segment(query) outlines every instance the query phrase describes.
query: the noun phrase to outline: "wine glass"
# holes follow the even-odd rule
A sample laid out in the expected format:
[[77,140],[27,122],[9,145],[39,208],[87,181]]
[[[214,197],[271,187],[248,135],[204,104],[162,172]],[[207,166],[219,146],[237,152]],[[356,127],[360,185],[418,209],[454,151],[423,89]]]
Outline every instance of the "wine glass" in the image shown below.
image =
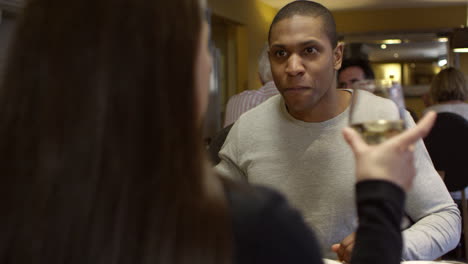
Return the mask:
[[389,79],[379,79],[377,80],[365,80],[354,83],[352,87],[352,99],[350,108],[349,125],[359,133],[368,144],[378,144],[395,135],[401,132],[406,128],[405,117],[406,112],[401,85]]

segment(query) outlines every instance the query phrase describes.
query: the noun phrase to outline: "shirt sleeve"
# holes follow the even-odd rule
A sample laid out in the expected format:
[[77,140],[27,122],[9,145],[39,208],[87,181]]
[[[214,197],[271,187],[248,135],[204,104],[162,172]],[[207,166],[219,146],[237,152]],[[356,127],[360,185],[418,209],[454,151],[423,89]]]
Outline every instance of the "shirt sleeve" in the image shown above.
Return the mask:
[[226,139],[218,155],[221,160],[215,168],[216,171],[222,176],[229,178],[233,180],[248,181],[246,173],[237,165],[241,163],[240,162],[238,156],[238,145],[240,144],[238,135],[239,127],[238,127],[240,122],[235,122],[226,138]]
[[[403,232],[404,241],[403,260],[434,260],[455,247],[459,243],[461,232],[461,220],[460,213],[457,206],[453,201],[444,183],[434,167],[422,139],[416,143],[415,152],[415,165],[417,173],[412,189],[407,195],[406,213],[415,223]],[[414,121],[407,114],[408,126],[410,127],[414,126]]]
[[400,263],[402,250],[402,236],[400,230],[400,225],[403,213],[403,207],[405,195],[402,189],[390,182],[373,180],[370,180],[357,183],[356,188],[356,196],[357,208],[359,219],[359,224],[356,235],[356,241],[352,255],[351,264],[368,264],[366,263],[395,264]]

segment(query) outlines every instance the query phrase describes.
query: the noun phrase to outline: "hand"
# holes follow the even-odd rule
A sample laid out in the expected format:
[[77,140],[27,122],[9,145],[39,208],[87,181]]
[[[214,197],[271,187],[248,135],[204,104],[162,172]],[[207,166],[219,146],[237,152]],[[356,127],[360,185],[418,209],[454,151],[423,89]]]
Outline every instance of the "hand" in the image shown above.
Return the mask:
[[356,162],[356,175],[357,181],[370,180],[386,180],[398,185],[406,191],[410,189],[416,173],[413,160],[414,143],[428,134],[434,123],[437,115],[433,112],[428,112],[420,121],[416,126],[401,133],[393,137],[378,145],[367,145],[357,132],[350,128],[344,128],[344,135],[345,139],[350,146],[355,156]]
[[352,251],[354,247],[355,241],[355,232],[353,232],[342,240],[340,244],[336,244],[332,245],[331,249],[337,254],[339,260],[343,262],[349,263],[351,259]]

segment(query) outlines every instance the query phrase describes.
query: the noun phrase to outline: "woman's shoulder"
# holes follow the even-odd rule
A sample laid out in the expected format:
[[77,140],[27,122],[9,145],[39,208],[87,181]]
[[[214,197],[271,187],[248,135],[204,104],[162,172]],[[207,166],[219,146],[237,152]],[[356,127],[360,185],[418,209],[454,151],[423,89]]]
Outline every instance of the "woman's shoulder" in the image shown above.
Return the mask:
[[267,210],[273,210],[280,205],[287,206],[286,199],[279,193],[267,187],[251,185],[247,184],[248,183],[235,182],[229,179],[223,179],[223,183],[227,200],[234,218],[242,218],[259,216]]
[[321,256],[318,244],[311,230],[306,226],[300,213],[289,205],[284,197],[279,193],[267,187],[255,186],[225,180],[224,185],[229,207],[230,207],[236,253],[236,263],[321,263]]

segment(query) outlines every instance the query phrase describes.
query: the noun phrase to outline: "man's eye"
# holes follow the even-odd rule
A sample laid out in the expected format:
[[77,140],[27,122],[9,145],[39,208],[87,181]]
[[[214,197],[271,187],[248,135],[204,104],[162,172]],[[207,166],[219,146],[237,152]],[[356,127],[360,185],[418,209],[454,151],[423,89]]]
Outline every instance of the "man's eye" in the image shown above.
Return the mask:
[[317,49],[312,47],[309,47],[305,49],[305,53],[309,54],[313,54],[318,52]]
[[283,50],[279,50],[275,52],[275,55],[278,57],[282,57],[286,56],[286,52]]

